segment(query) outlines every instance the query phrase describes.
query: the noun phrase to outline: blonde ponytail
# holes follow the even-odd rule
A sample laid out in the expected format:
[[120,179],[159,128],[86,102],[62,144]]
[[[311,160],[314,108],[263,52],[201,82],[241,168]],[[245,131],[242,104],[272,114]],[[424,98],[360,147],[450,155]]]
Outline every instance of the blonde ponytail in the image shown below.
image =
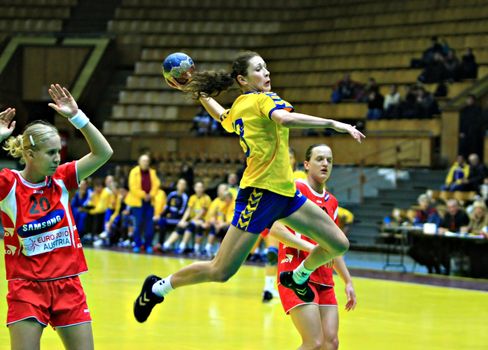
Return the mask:
[[28,150],[34,150],[38,149],[40,143],[42,143],[52,137],[53,133],[59,136],[57,129],[50,123],[43,121],[36,121],[27,125],[24,130],[23,134],[9,137],[5,142],[3,149],[7,151],[13,158],[20,158],[20,163],[25,164],[24,152]]
[[19,135],[14,137],[14,136],[9,137],[5,142],[3,149],[7,151],[12,157],[17,158],[21,158],[21,162],[23,161],[22,157],[23,151],[23,144],[22,140],[23,136]]

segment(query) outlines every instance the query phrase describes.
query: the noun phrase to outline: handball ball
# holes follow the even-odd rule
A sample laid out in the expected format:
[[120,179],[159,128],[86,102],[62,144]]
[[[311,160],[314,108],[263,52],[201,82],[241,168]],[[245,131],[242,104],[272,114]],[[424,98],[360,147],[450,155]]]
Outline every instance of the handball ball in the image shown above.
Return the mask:
[[184,53],[178,52],[177,53],[173,53],[167,56],[163,62],[162,66],[163,70],[163,75],[166,81],[170,86],[174,87],[178,85],[184,85],[188,83],[191,79],[191,74],[195,68],[194,62],[191,57]]

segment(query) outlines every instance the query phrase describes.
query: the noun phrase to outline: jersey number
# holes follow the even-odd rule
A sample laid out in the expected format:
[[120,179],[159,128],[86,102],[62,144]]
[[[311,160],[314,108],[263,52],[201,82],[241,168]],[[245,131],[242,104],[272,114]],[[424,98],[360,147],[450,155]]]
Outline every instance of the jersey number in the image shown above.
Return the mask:
[[234,124],[234,128],[236,132],[239,136],[241,141],[241,146],[243,147],[245,154],[246,157],[249,157],[250,153],[250,148],[246,141],[244,137],[244,126],[242,118],[235,120]]
[[36,214],[40,213],[40,209],[41,210],[45,212],[49,210],[50,208],[50,204],[47,198],[45,197],[40,197],[38,201],[35,197],[31,197],[31,204],[30,211],[29,209],[30,214]]

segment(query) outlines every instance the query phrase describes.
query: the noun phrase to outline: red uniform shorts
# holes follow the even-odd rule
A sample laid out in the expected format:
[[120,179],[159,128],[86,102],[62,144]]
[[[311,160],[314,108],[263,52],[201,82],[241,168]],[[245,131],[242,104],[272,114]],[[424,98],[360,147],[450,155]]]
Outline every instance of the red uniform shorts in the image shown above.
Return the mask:
[[8,288],[7,301],[8,307],[7,326],[16,322],[31,318],[35,318],[40,323],[46,327],[49,323],[54,327],[65,327],[90,322],[91,318],[79,276],[50,281],[8,280]]
[[278,285],[278,289],[281,301],[286,314],[289,314],[290,310],[298,306],[302,305],[311,304],[315,304],[319,306],[337,306],[337,302],[335,294],[333,287],[329,287],[313,283],[308,283],[314,292],[315,296],[314,301],[307,303],[298,298],[294,292],[290,289],[284,287],[280,284]]

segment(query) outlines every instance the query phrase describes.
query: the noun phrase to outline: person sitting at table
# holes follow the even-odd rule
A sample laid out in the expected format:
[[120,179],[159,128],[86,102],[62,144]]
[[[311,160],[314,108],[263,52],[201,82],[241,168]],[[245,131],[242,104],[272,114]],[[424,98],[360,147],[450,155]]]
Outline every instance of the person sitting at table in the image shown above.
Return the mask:
[[407,214],[407,211],[396,207],[394,209],[393,207],[391,214],[384,217],[383,222],[383,228],[396,228],[402,226],[410,226],[412,222],[409,218]]
[[419,208],[416,212],[415,218],[412,225],[422,227],[426,223],[432,223],[439,227],[441,222],[441,218],[436,208],[432,204],[430,197],[426,194],[421,194],[418,198],[417,203],[418,201]]
[[486,206],[483,201],[475,201],[472,206],[473,208],[470,217],[469,225],[461,227],[461,232],[476,235],[482,235],[488,237],[486,229],[488,225],[488,215]]
[[441,234],[448,232],[460,232],[461,227],[469,225],[469,218],[463,209],[459,207],[459,202],[455,199],[451,199],[447,201],[447,210],[440,224],[438,232]]

